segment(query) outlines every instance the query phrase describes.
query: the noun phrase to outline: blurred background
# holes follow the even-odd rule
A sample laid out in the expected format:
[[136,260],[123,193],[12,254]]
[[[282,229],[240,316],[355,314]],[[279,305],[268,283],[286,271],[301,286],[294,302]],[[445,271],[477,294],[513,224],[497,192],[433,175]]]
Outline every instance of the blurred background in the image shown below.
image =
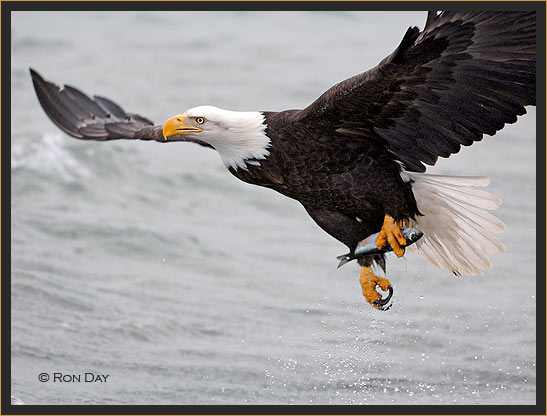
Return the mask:
[[[12,395],[27,404],[535,404],[536,222],[535,108],[515,124],[429,169],[433,173],[491,176],[490,189],[505,201],[496,213],[508,226],[500,237],[508,251],[491,259],[494,266],[482,276],[456,277],[410,252],[401,260],[389,254],[387,275],[395,289],[393,308],[381,313],[365,302],[358,281],[359,269],[353,262],[337,270],[337,257],[347,249],[316,226],[298,203],[274,192],[240,182],[226,170],[216,152],[187,143],[87,142],[74,140],[58,130],[39,107],[27,69],[32,66],[47,79],[113,99],[129,112],[136,112],[160,124],[190,107],[207,104],[234,110],[280,110],[305,107],[333,84],[372,67],[396,48],[409,25],[424,26],[427,12],[12,12],[11,173]],[[40,383],[38,373],[109,374],[107,383]]]

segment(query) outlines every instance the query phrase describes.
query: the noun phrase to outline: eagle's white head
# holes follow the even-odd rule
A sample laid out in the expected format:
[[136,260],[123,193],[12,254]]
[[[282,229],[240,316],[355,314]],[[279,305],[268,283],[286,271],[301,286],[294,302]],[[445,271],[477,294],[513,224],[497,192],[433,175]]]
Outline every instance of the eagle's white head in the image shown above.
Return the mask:
[[211,106],[200,106],[189,109],[182,114],[172,117],[164,124],[163,133],[166,140],[171,136],[184,136],[183,141],[199,141],[209,144],[217,150],[226,167],[247,169],[247,163],[258,165],[258,160],[264,160],[269,154],[270,140],[265,133],[266,127],[264,114],[257,112],[242,112],[226,110]]

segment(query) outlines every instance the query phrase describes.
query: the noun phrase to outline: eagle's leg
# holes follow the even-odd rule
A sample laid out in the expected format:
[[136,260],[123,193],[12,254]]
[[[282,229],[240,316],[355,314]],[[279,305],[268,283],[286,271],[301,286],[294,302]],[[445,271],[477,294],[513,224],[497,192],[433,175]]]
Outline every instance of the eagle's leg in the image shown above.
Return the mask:
[[386,213],[384,220],[380,233],[375,242],[376,246],[381,249],[388,243],[389,243],[398,258],[404,256],[405,250],[406,240],[403,235],[400,229],[402,225],[402,221],[395,221],[394,218],[387,214]]
[[[356,217],[322,209],[315,209],[305,206],[306,210],[321,228],[334,237],[348,246],[352,255],[353,250],[361,239],[377,231],[378,225],[382,218],[381,214],[373,219],[376,221],[368,222],[359,221]],[[389,303],[393,294],[393,290],[389,281],[374,274],[371,267],[374,262],[385,271],[385,267],[384,254],[368,256],[366,256],[357,260],[362,267],[360,278],[363,293],[367,301],[380,310],[386,310],[390,307]],[[383,290],[389,290],[389,295],[383,299],[376,289],[377,284]]]
[[[381,310],[387,310],[391,306],[387,306],[393,294],[393,290],[389,280],[375,275],[372,270],[372,266],[362,266],[360,277],[360,281],[363,294],[366,300],[375,307]],[[390,290],[387,298],[382,299],[381,295],[376,291],[376,286],[378,286],[385,291]]]

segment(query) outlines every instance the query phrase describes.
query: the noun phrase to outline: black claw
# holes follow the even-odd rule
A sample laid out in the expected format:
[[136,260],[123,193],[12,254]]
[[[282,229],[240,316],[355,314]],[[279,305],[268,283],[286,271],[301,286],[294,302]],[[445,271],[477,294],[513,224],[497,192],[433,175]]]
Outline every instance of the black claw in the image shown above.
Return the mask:
[[387,288],[389,292],[387,297],[385,298],[379,299],[374,301],[373,303],[377,305],[378,305],[380,310],[385,311],[391,308],[392,304],[387,305],[390,301],[392,297],[393,293],[393,289],[391,285]]

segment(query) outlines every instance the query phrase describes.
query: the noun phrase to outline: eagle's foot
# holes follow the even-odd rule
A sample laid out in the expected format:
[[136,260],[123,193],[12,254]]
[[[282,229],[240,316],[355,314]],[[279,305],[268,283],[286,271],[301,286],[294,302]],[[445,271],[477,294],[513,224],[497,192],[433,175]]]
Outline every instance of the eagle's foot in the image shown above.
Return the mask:
[[407,243],[406,240],[401,231],[402,221],[395,221],[394,218],[387,214],[386,213],[384,220],[379,236],[377,238],[375,243],[378,248],[382,249],[388,242],[397,256],[398,257],[402,257],[406,251],[404,247]]
[[[362,266],[360,277],[360,281],[364,298],[373,306],[381,310],[388,310],[391,306],[390,301],[393,293],[393,289],[389,280],[375,275],[372,270],[372,266]],[[382,298],[376,289],[378,285],[383,291],[389,291],[387,298]]]

